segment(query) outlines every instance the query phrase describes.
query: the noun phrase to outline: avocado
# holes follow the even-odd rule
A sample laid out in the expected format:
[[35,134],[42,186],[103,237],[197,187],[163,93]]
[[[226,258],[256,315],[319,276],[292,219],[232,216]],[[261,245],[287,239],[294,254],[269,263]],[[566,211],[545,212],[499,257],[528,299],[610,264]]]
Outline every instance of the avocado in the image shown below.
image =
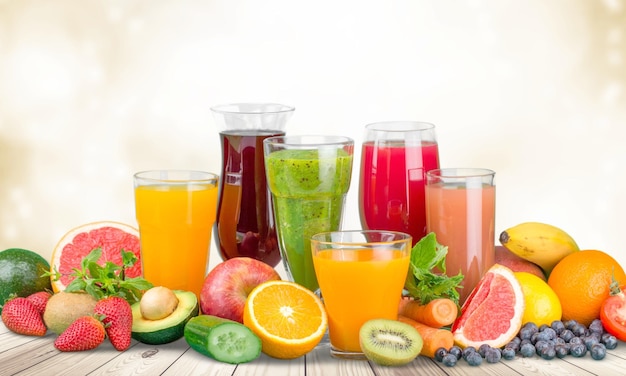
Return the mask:
[[197,316],[199,312],[198,300],[196,296],[193,292],[178,290],[173,290],[174,293],[178,299],[178,304],[175,310],[168,316],[164,318],[156,320],[150,320],[143,317],[140,308],[140,302],[136,302],[131,306],[133,316],[132,337],[138,341],[143,343],[156,345],[169,343],[183,337],[185,324],[193,317]]

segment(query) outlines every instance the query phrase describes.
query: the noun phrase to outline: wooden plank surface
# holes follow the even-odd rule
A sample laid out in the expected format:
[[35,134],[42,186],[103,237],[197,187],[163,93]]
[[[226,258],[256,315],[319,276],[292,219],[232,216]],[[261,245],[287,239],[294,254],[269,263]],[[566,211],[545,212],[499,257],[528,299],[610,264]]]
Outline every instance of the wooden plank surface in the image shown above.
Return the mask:
[[460,360],[455,367],[447,367],[428,358],[420,357],[404,367],[381,367],[366,361],[337,360],[329,355],[329,344],[322,344],[304,357],[291,360],[274,359],[264,355],[252,362],[238,365],[225,364],[206,357],[189,348],[183,339],[161,346],[147,345],[134,341],[129,349],[123,352],[116,351],[108,341],[91,351],[64,353],[54,349],[53,342],[56,336],[50,333],[43,337],[22,336],[12,333],[0,321],[0,376],[19,375],[51,375],[92,376],[157,375],[174,376],[197,375],[224,376],[369,376],[447,375],[454,376],[494,375],[521,375],[525,376],[544,375],[562,375],[579,376],[592,375],[609,376],[626,375],[626,343],[620,342],[616,349],[609,350],[605,359],[598,361],[592,359],[589,354],[582,358],[568,356],[564,359],[544,360],[538,357],[523,358],[491,364],[484,363],[478,367],[472,367]]

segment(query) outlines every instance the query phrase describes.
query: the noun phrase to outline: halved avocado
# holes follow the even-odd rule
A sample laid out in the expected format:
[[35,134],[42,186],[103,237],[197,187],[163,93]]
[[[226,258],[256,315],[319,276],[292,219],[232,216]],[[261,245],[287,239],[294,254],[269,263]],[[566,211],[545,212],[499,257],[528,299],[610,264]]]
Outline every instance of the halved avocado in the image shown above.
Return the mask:
[[144,318],[141,314],[139,302],[132,304],[133,323],[132,328],[132,337],[138,341],[143,343],[156,345],[169,343],[183,337],[185,324],[193,317],[197,316],[199,312],[198,300],[196,296],[193,292],[178,290],[173,290],[174,293],[178,299],[178,304],[173,313],[163,319],[151,320]]

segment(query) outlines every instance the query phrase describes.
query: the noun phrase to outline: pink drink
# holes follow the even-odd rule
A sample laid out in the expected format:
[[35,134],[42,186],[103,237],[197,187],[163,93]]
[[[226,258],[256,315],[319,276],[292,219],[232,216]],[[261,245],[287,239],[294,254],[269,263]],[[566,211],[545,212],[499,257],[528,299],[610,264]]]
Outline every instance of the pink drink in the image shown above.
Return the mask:
[[485,273],[494,263],[495,254],[494,247],[495,215],[495,186],[486,184],[475,186],[460,185],[455,186],[438,183],[426,185],[426,196],[428,223],[428,230],[435,232],[438,243],[448,247],[448,254],[446,258],[446,274],[450,276],[456,275],[460,272],[464,275],[463,288],[459,292],[461,305]]
[[413,243],[417,243],[426,233],[425,196],[425,172],[439,167],[438,146],[436,142],[430,141],[423,141],[418,145],[413,146],[405,145],[404,141],[397,140],[384,142],[367,141],[363,143],[359,198],[361,222],[364,229],[390,230],[404,232],[410,234],[413,239]]

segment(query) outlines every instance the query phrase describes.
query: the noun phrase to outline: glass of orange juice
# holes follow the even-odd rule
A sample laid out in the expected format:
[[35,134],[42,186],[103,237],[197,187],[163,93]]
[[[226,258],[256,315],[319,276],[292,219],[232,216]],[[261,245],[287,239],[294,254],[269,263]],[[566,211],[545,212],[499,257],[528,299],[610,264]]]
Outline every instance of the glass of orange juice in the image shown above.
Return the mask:
[[212,230],[215,221],[218,190],[218,175],[209,172],[181,170],[154,170],[139,172],[134,175],[135,207],[140,236],[141,256],[144,278],[156,286],[163,286],[173,289],[194,292],[199,297],[207,270]]
[[377,318],[396,319],[403,288],[409,268],[409,263],[412,244],[412,237],[408,234],[400,232],[375,230],[353,230],[317,233],[311,237],[311,248],[314,267],[327,313],[329,324],[329,334],[332,356],[347,359],[365,359],[360,347],[359,330],[366,321]]
[[494,264],[495,254],[495,172],[489,169],[477,168],[446,168],[431,170],[426,173],[426,188],[425,192],[426,202],[427,230],[435,233],[438,243],[448,247],[448,255],[446,259],[446,272],[452,276],[461,272],[464,276],[463,287],[459,292],[460,298],[458,303],[463,304],[471,292],[478,283],[486,271]]

